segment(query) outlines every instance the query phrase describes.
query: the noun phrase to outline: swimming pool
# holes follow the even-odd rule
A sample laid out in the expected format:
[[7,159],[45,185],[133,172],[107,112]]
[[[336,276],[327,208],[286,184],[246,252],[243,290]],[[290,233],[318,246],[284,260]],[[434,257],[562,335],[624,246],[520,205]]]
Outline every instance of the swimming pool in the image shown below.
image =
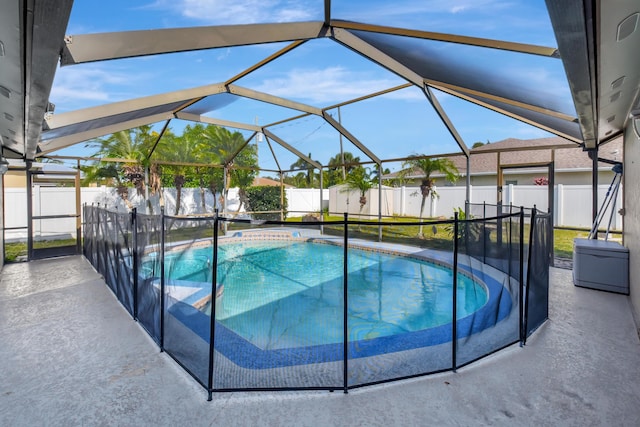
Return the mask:
[[[216,300],[216,349],[237,363],[260,367],[286,366],[293,353],[300,364],[309,358],[303,355],[323,351],[330,360],[344,341],[343,310],[343,247],[339,245],[301,241],[252,241],[250,242],[220,244],[217,281],[225,289]],[[362,357],[450,342],[452,337],[453,275],[451,268],[427,259],[354,248],[348,248],[348,338],[351,348],[349,357]],[[458,274],[457,297],[458,338],[482,330],[481,318],[493,312],[492,324],[497,320],[495,306],[505,303],[501,285],[489,276],[472,278],[471,274]],[[174,284],[182,282],[192,287],[201,280],[202,292],[210,292],[212,247],[203,247],[179,253],[168,253],[165,258],[169,282]],[[210,322],[210,304],[194,314],[183,303],[196,305],[192,296],[191,301],[179,297],[181,304],[168,309],[208,342],[207,326]],[[270,361],[268,366],[256,366],[250,354],[271,355],[255,358]],[[508,307],[502,307],[498,316],[505,316],[511,304],[506,300]],[[274,354],[283,355],[280,361]]]

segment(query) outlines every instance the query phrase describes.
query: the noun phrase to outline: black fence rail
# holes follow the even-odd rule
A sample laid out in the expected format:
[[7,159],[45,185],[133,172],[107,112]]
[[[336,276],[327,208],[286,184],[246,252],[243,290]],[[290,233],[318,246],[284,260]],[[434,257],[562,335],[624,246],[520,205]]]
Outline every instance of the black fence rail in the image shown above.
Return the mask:
[[126,309],[161,347],[207,390],[210,400],[213,392],[247,390],[340,390],[456,369],[510,345],[525,342],[527,337],[546,320],[548,312],[549,215],[525,208],[492,209],[448,221],[394,222],[351,221],[345,213],[343,221],[297,222],[234,219],[217,216],[179,217],[110,212],[98,206],[83,206],[84,254]]

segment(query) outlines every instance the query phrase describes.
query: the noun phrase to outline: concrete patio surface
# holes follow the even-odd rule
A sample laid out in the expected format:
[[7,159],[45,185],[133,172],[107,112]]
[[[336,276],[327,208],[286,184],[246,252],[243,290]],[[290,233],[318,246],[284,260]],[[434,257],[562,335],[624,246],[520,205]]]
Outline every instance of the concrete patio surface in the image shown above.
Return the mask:
[[573,287],[570,270],[551,268],[550,320],[535,333],[524,348],[515,345],[458,371],[353,390],[346,395],[340,392],[290,392],[218,393],[207,403],[207,392],[158,347],[120,305],[101,278],[81,256],[6,265],[0,275],[0,426],[133,426],[201,426],[333,426],[439,426],[443,425],[576,426],[640,426],[640,345],[626,296]]

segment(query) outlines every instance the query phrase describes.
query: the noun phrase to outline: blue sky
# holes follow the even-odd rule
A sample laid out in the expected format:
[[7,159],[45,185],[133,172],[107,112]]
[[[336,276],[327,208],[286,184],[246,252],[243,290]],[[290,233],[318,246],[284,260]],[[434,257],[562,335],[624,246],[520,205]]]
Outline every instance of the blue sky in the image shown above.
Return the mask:
[[[50,99],[56,106],[56,113],[139,97],[222,82],[287,45],[279,43],[173,54],[67,66],[58,70]],[[555,47],[555,40],[543,0],[364,1],[332,0],[332,18],[374,24],[497,39]],[[89,0],[75,0],[67,34],[79,34],[161,28],[271,22],[316,21],[324,19],[323,0],[213,0],[167,0],[94,2]],[[313,40],[240,80],[236,84],[319,107],[324,107],[405,83],[402,79],[329,39]],[[380,158],[395,158],[415,154],[433,154],[457,152],[457,146],[419,89],[412,87],[341,108],[342,123]],[[414,41],[414,45],[448,57],[479,73],[496,72],[512,90],[539,88],[540,96],[553,101],[558,110],[574,114],[568,88],[560,60],[428,41]],[[466,143],[497,141],[510,137],[525,139],[552,136],[543,131],[442,93],[436,93],[440,102]],[[318,117],[310,117],[271,128],[273,132],[301,151],[324,163],[339,151],[339,134]],[[252,123],[267,124],[298,113],[250,100],[238,99],[225,107],[206,114],[217,118]],[[264,143],[259,143],[260,167],[275,170],[276,164]],[[285,170],[297,158],[276,145],[279,163]],[[84,155],[91,153],[81,145],[62,150],[57,154]],[[365,155],[344,139],[344,148],[365,159]],[[175,119],[170,126],[178,134],[186,123]],[[385,164],[393,170],[399,164]]]

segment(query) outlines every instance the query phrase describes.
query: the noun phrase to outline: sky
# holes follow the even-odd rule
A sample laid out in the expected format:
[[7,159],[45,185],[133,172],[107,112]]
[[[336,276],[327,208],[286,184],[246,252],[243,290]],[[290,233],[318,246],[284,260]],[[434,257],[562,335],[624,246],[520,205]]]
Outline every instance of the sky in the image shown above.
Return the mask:
[[[145,96],[222,82],[287,45],[278,43],[216,49],[66,66],[58,69],[50,98],[59,113]],[[332,0],[332,19],[519,42],[554,47],[556,43],[543,0],[395,0]],[[96,2],[92,0],[75,0],[66,34],[80,34],[179,27],[324,20],[324,0],[157,0]],[[323,108],[371,93],[404,84],[405,80],[325,37],[309,41],[280,58],[239,80],[235,84]],[[459,152],[458,146],[419,88],[412,87],[340,108],[341,123],[377,156],[383,159],[403,157],[413,154],[437,154]],[[575,115],[561,60],[423,40],[407,40],[407,48],[449,60],[478,75],[496,74],[510,90],[535,89],[541,99],[548,99],[554,109]],[[468,147],[477,142],[495,142],[509,137],[525,139],[553,136],[546,132],[446,94],[437,92],[436,96]],[[340,150],[340,135],[322,119],[312,116],[271,127],[272,132],[299,150],[324,164]],[[297,115],[295,111],[225,94],[225,105],[205,114],[221,119],[264,125]],[[264,140],[258,143],[260,166],[265,169],[286,169],[298,158],[275,144],[276,162]],[[85,156],[94,152],[83,143],[52,154]],[[367,156],[343,138],[344,149],[366,160]],[[188,122],[173,119],[169,128],[179,134]],[[401,164],[389,163],[383,166],[397,171]],[[164,122],[153,125],[160,131]],[[330,112],[338,120],[338,110]]]

